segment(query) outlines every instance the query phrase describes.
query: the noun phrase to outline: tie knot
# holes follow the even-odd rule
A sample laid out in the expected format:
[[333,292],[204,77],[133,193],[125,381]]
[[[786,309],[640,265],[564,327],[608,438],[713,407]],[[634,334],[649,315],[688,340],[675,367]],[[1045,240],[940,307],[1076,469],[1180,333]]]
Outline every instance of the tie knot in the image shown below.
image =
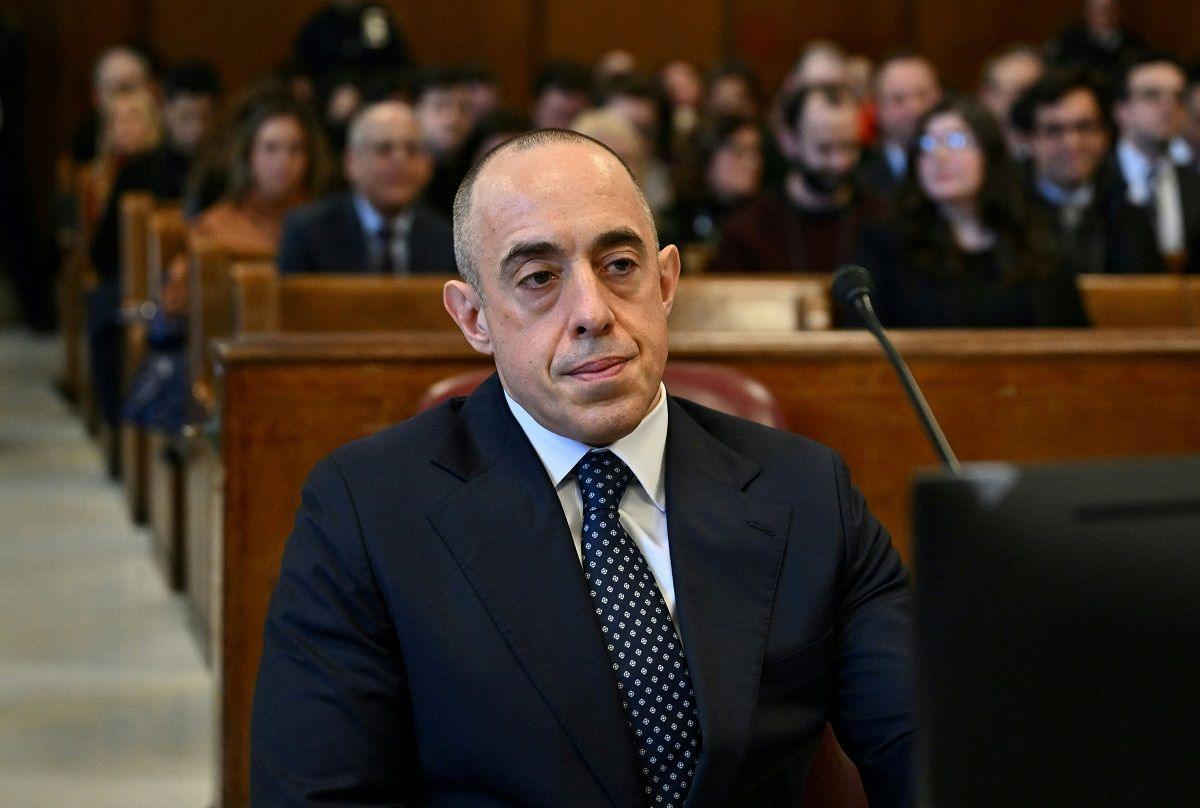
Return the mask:
[[631,472],[627,465],[611,451],[604,450],[597,452],[590,452],[581,459],[576,468],[576,473],[581,493],[585,513],[594,510],[616,511],[632,476]]

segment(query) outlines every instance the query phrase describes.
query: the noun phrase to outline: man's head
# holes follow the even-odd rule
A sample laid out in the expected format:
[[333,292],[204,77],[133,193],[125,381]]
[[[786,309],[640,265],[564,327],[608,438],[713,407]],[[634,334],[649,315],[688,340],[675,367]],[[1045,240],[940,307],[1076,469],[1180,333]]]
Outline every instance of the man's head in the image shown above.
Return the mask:
[[1010,130],[1010,111],[1017,99],[1045,73],[1045,65],[1039,53],[1028,45],[1017,45],[1005,49],[987,62],[983,70],[980,91],[980,99],[985,107],[995,116],[1010,141],[1010,148],[1017,145],[1018,134]]
[[210,64],[203,62],[187,62],[177,66],[168,73],[163,82],[163,117],[169,139],[175,148],[186,154],[194,154],[200,144],[209,133],[215,117],[217,103],[221,92],[220,82]]
[[419,79],[414,96],[415,108],[426,145],[440,159],[457,155],[468,138],[473,121],[471,114],[469,87],[459,71],[447,68],[427,70]]
[[1014,105],[1011,116],[1013,126],[1024,135],[1037,179],[1048,181],[1063,189],[1073,189],[1092,181],[1108,148],[1109,138],[1097,92],[1078,72],[1054,72],[1040,79]]
[[573,120],[588,107],[591,87],[591,77],[589,71],[581,65],[571,62],[555,62],[546,66],[538,76],[534,86],[534,100],[531,117],[534,129],[554,128],[565,129],[570,127]]
[[1165,151],[1171,140],[1181,134],[1184,126],[1184,105],[1187,82],[1185,70],[1174,58],[1163,55],[1153,55],[1142,58],[1129,67],[1118,82],[1113,110],[1121,135],[1147,154],[1160,154]]
[[929,61],[915,54],[897,54],[886,60],[879,66],[875,80],[875,96],[878,121],[883,139],[894,145],[905,147],[913,137],[917,123],[941,98],[942,89],[935,70]]
[[604,91],[603,107],[623,116],[634,126],[649,148],[653,147],[660,125],[661,98],[654,82],[650,77],[637,73],[625,73],[613,77],[607,84]]
[[807,44],[802,50],[786,80],[793,89],[822,85],[845,85],[849,83],[846,52],[838,45],[828,40],[816,40]]
[[726,59],[714,64],[705,75],[705,113],[710,116],[723,115],[739,115],[747,117],[758,117],[761,93],[758,80],[752,69],[745,63],[736,59]]
[[145,55],[132,47],[124,45],[118,45],[105,50],[96,60],[93,71],[93,96],[96,106],[103,111],[107,111],[118,97],[129,94],[148,91],[153,79],[151,67]]
[[420,125],[411,107],[401,102],[385,101],[368,106],[353,119],[348,130],[344,164],[345,175],[351,186],[384,216],[392,217],[402,212],[413,203],[432,175],[432,161],[422,142]]
[[658,250],[656,230],[647,204],[627,168],[603,145],[575,132],[555,130],[526,133],[499,147],[474,166],[461,185],[454,206],[455,251],[463,281],[448,282],[444,294],[445,306],[477,351],[494,356],[504,389],[542,425],[559,434],[592,445],[605,445],[631,432],[655,403],[667,356],[667,324],[680,269],[678,250],[673,245]]
[[849,187],[862,152],[858,133],[859,113],[858,105],[848,87],[837,85],[803,87],[791,96],[784,106],[784,113],[792,129],[781,136],[781,147],[812,196],[832,198]]

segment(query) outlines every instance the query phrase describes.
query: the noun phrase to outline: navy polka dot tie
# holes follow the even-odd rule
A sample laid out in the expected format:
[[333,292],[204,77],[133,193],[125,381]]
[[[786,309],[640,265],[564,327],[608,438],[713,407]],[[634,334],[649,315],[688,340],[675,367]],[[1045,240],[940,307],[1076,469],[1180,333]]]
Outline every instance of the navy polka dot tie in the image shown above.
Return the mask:
[[586,454],[576,468],[584,509],[582,540],[584,572],[613,667],[628,724],[635,737],[647,803],[652,806],[682,806],[691,783],[699,748],[700,732],[693,688],[681,643],[652,571],[634,541],[620,524],[618,506],[632,475],[626,464],[608,450]]

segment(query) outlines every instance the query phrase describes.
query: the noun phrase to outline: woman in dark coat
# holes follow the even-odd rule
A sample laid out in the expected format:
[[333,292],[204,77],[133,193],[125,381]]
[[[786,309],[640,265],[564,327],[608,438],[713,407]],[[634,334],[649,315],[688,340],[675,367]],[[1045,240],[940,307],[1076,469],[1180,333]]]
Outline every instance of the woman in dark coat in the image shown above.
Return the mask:
[[1081,300],[1052,234],[1032,213],[997,124],[981,106],[966,98],[946,97],[921,120],[909,156],[909,171],[890,218],[865,227],[859,240],[858,261],[872,272],[876,282],[875,306],[885,326],[931,328],[942,327],[1060,327],[1088,325]]

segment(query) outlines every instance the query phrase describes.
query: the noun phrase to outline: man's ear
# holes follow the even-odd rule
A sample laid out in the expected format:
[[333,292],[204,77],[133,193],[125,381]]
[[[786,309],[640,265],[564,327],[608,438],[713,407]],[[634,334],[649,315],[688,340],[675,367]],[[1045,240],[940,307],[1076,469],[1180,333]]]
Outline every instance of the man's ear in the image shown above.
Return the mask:
[[681,260],[677,245],[669,244],[660,251],[658,256],[659,272],[659,282],[665,313],[668,317],[672,309],[681,271]]
[[491,356],[494,351],[480,296],[470,284],[460,280],[451,280],[446,283],[443,289],[443,303],[448,313],[460,328],[467,340],[476,351]]

